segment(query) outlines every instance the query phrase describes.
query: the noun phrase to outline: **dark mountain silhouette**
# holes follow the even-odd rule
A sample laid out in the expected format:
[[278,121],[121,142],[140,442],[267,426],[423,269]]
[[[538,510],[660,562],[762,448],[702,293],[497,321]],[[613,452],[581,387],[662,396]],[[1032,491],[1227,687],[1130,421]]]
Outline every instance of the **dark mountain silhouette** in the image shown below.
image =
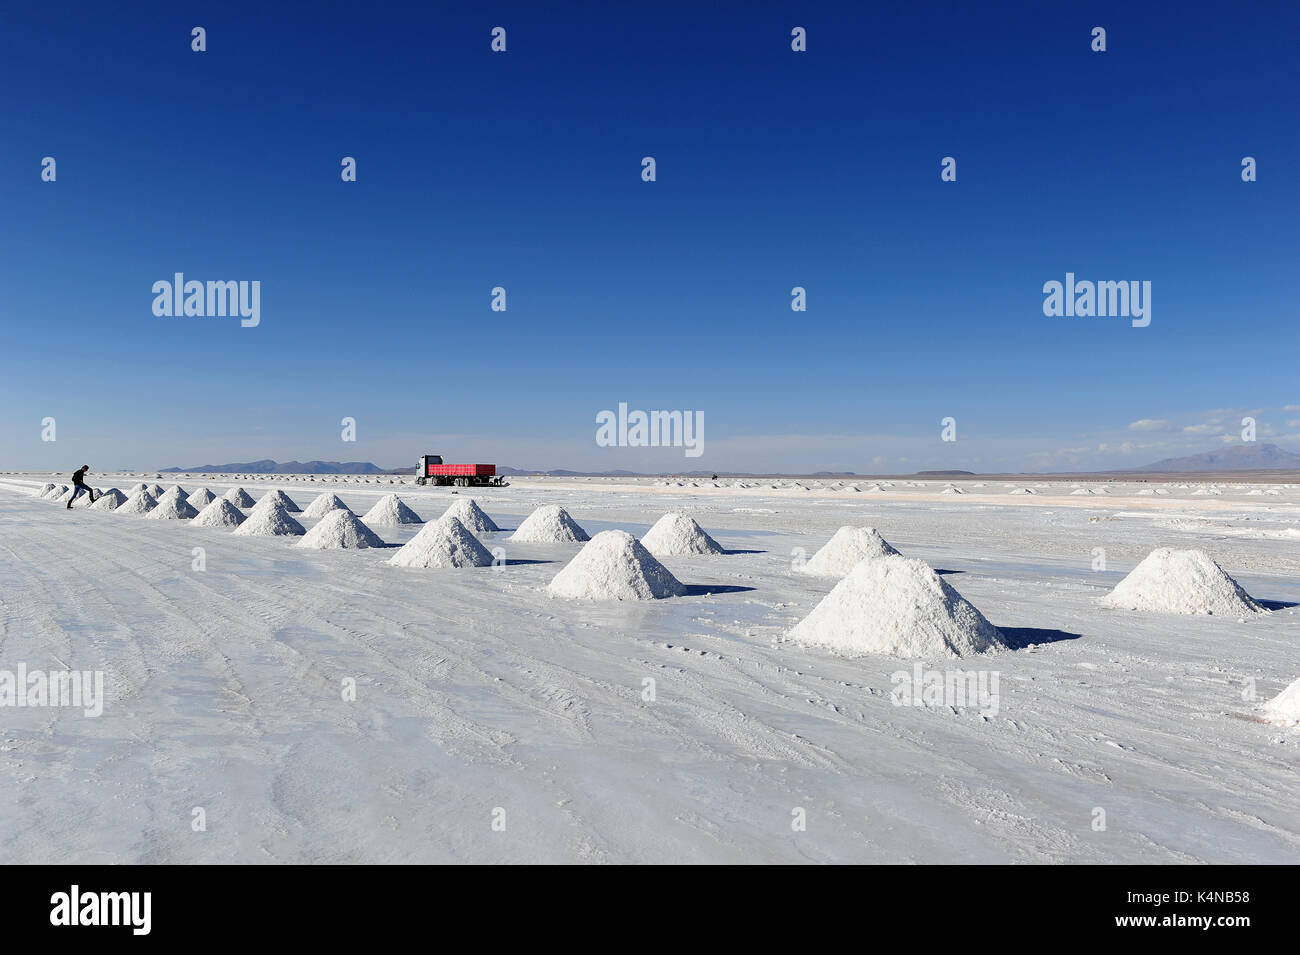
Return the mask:
[[1300,470],[1300,455],[1286,451],[1273,444],[1258,444],[1253,442],[1226,447],[1190,456],[1167,459],[1139,468],[1128,469],[1132,472],[1203,472],[1268,470],[1281,469]]
[[392,473],[389,469],[381,468],[370,462],[335,462],[321,461],[299,462],[295,461],[281,462],[267,459],[253,462],[214,465],[210,464],[190,467],[174,467],[163,469],[163,473],[263,473],[296,474],[369,474]]

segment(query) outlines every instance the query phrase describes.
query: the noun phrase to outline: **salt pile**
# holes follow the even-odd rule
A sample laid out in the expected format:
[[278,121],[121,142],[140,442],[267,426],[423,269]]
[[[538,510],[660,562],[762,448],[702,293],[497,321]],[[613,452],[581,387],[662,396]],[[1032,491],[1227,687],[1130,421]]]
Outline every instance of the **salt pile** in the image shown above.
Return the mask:
[[67,485],[59,485],[57,486],[51,486],[50,490],[42,493],[41,497],[54,500],[59,499],[70,490]]
[[277,500],[273,500],[268,504],[255,506],[246,519],[233,533],[242,536],[302,536],[305,532],[304,528],[292,517],[284,506]]
[[894,555],[861,562],[788,634],[793,641],[804,645],[825,647],[846,657],[872,653],[914,658],[960,656],[1006,648],[1005,638],[986,618],[921,560]]
[[197,516],[199,512],[178,493],[167,496],[157,502],[157,506],[151,509],[146,516],[148,519],[161,520],[188,520]]
[[457,501],[447,509],[443,517],[456,517],[466,528],[476,533],[495,532],[500,529],[493,521],[478,505],[473,499],[466,498]]
[[598,534],[557,574],[548,587],[549,594],[560,597],[605,600],[645,600],[681,596],[686,592],[684,586],[631,535],[621,530],[609,530]]
[[157,506],[157,502],[149,490],[142,490],[130,495],[115,511],[116,513],[138,515],[146,514]]
[[268,507],[274,504],[278,505],[286,511],[290,513],[299,513],[301,510],[288,496],[284,491],[278,489],[264,495],[254,506],[254,510],[259,508]]
[[229,528],[237,527],[244,522],[245,517],[232,503],[224,498],[216,498],[205,506],[193,520],[191,524],[195,526]]
[[403,524],[422,523],[422,519],[393,492],[384,496],[370,509],[363,515],[362,520],[372,526],[394,527]]
[[369,528],[364,525],[349,509],[337,510],[328,511],[324,518],[295,545],[299,547],[321,549],[360,549],[383,546],[384,542]]
[[351,512],[349,508],[335,494],[328,492],[323,492],[314,499],[303,512],[303,517],[311,519],[322,518],[332,511],[338,510]]
[[420,568],[439,567],[481,567],[493,564],[493,556],[456,517],[444,517],[437,521],[426,524],[418,534],[397,551],[387,563],[393,566]]
[[95,509],[106,510],[112,510],[116,509],[128,499],[122,492],[115,488],[111,488],[98,497],[94,503],[90,506]]
[[1030,495],[1038,493],[1034,490],[1026,487],[1021,487],[1012,490],[1009,494],[1018,495]]
[[1295,726],[1300,725],[1300,679],[1296,679],[1276,697],[1264,704],[1261,710],[1262,718],[1268,722],[1285,726]]
[[245,509],[253,507],[256,502],[242,487],[234,487],[227,491],[224,498],[236,507]]
[[711,537],[707,534],[693,518],[681,513],[670,513],[661,517],[642,539],[641,544],[655,557],[703,554],[721,554],[726,551]]
[[174,485],[160,495],[155,495],[160,505],[169,499],[178,497],[182,499],[186,498],[186,491],[179,485]]
[[216,496],[209,488],[201,488],[187,498],[188,503],[201,511],[204,508],[214,500]]
[[57,486],[52,483],[46,483],[40,490],[36,492],[36,496],[40,497],[45,495]]
[[900,554],[879,533],[874,527],[858,527],[842,526],[823,547],[816,552],[807,562],[797,569],[805,573],[824,576],[843,577],[849,573],[864,559],[896,555]]
[[157,500],[166,492],[159,484],[155,484],[147,488],[152,496]]
[[508,540],[520,542],[535,542],[539,543],[556,542],[572,543],[589,541],[590,537],[563,508],[558,505],[551,504],[538,507],[523,521]]
[[1204,551],[1160,548],[1153,551],[1100,602],[1110,608],[1183,614],[1235,616],[1267,612]]

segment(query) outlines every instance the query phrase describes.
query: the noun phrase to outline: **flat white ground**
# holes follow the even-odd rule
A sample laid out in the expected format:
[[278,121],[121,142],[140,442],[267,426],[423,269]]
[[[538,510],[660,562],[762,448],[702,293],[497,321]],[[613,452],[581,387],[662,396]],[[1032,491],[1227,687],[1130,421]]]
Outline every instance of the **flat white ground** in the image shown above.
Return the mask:
[[[415,571],[384,566],[392,550],[313,552],[268,539],[63,506],[30,495],[49,475],[0,475],[0,668],[104,670],[107,700],[102,717],[62,708],[0,708],[0,859],[6,862],[1294,862],[1300,858],[1300,732],[1252,721],[1257,706],[1300,675],[1300,606],[1248,621],[1103,611],[1096,601],[1156,545],[1205,548],[1258,599],[1300,603],[1300,488],[1251,495],[1247,486],[1168,485],[1168,496],[1137,496],[1146,485],[1105,485],[1109,495],[1070,495],[1076,484],[1031,484],[1038,494],[1014,496],[1003,481],[945,496],[943,483],[897,484],[882,491],[698,482],[527,479],[473,494],[506,531],[482,539],[506,550],[503,568]],[[893,706],[891,675],[913,662],[883,657],[848,660],[781,641],[835,582],[792,573],[794,549],[811,554],[842,524],[875,525],[903,554],[922,558],[1025,648],[961,662],[1000,674],[999,709]],[[694,594],[649,604],[574,603],[550,598],[543,589],[579,545],[513,545],[504,538],[535,505],[559,502],[591,533],[618,526],[640,536],[665,510],[684,509],[734,554],[664,561]],[[283,488],[303,507],[324,488],[360,513],[392,489],[429,520],[455,499],[449,489],[323,480],[214,480],[174,475],[156,479],[165,486]],[[126,488],[146,476],[91,476],[96,486]],[[398,545],[418,528],[377,532]],[[193,547],[203,547],[207,570],[193,571]],[[1093,571],[1094,548],[1104,548],[1108,570]],[[342,699],[344,680],[356,680],[357,700]],[[644,679],[655,680],[655,701],[643,700]],[[806,812],[806,831],[792,828],[795,810]],[[505,831],[493,831],[494,810],[504,810]],[[207,831],[190,825],[201,806]]]

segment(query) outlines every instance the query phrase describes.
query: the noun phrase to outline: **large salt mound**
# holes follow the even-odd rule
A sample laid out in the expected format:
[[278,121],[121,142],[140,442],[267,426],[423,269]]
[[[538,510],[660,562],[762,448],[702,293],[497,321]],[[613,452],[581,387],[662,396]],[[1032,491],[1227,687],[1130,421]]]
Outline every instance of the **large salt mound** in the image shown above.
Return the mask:
[[350,513],[350,509],[334,494],[329,492],[323,492],[314,499],[303,512],[303,517],[308,519],[323,518],[332,511],[346,511]]
[[724,553],[724,549],[700,527],[694,519],[682,513],[670,513],[662,516],[640,541],[647,551],[656,556],[669,556]]
[[242,487],[235,487],[228,490],[224,496],[224,498],[238,508],[250,508],[254,506],[256,502]]
[[366,523],[372,526],[394,527],[403,524],[422,523],[422,519],[393,492],[384,496],[366,512],[362,519]]
[[332,510],[295,545],[299,547],[321,549],[360,549],[383,546],[383,540],[369,528],[364,525],[350,510]]
[[1254,600],[1205,552],[1198,550],[1178,550],[1160,548],[1153,551],[1101,601],[1103,607],[1167,613],[1228,616],[1267,612]]
[[122,492],[115,488],[111,488],[98,497],[94,503],[90,506],[95,509],[106,510],[112,510],[116,509],[128,499]]
[[301,513],[301,508],[292,501],[284,491],[277,489],[266,494],[254,505],[254,509],[269,507],[273,504],[277,504],[290,513]]
[[426,524],[418,534],[397,551],[387,563],[394,566],[419,568],[440,567],[481,567],[493,564],[493,556],[456,517],[445,517],[437,521]]
[[1262,718],[1268,722],[1286,726],[1295,726],[1300,725],[1300,679],[1296,679],[1276,697],[1264,704],[1261,710]]
[[187,500],[190,504],[201,511],[217,497],[209,488],[201,488],[188,496]]
[[923,561],[892,555],[860,562],[789,634],[791,639],[804,645],[825,647],[847,657],[873,653],[915,658],[968,655],[1006,647],[1004,636]]
[[551,504],[538,507],[523,521],[508,540],[519,542],[531,542],[538,543],[557,542],[572,543],[589,541],[590,537],[563,508],[558,505]]
[[252,509],[247,518],[233,533],[242,536],[300,536],[306,533],[304,529],[278,501],[273,500],[265,506],[260,503]]
[[197,516],[199,512],[178,493],[159,500],[156,507],[150,510],[146,517],[155,520],[188,520]]
[[51,485],[50,489],[42,493],[41,497],[54,500],[60,499],[69,489],[67,485],[59,485],[57,486]]
[[864,559],[900,554],[879,533],[874,527],[858,527],[842,526],[823,547],[816,552],[807,562],[797,569],[805,573],[823,576],[843,577],[849,573]]
[[478,505],[473,499],[466,498],[458,500],[444,512],[443,517],[456,517],[466,528],[476,533],[495,532],[500,529],[494,522]]
[[192,525],[196,526],[225,528],[230,527],[237,527],[244,522],[245,517],[232,503],[224,498],[216,498],[205,506],[193,520]]
[[157,506],[157,502],[149,490],[142,490],[130,495],[114,512],[121,514],[144,515]]
[[684,595],[685,588],[641,543],[624,530],[609,530],[597,534],[554,578],[548,588],[549,593],[558,597],[604,600],[639,600],[658,599]]
[[187,492],[179,485],[174,485],[159,495],[155,495],[160,505],[172,498],[178,497],[183,499],[187,496]]

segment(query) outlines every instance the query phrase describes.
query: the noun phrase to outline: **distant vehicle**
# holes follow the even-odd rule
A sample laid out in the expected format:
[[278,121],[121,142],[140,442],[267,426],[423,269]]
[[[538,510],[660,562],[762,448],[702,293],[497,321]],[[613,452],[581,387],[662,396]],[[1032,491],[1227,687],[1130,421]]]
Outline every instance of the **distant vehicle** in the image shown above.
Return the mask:
[[502,478],[496,475],[496,466],[492,464],[444,464],[441,455],[426,455],[419,457],[416,472],[416,484],[423,485],[469,487],[503,487],[508,485]]

